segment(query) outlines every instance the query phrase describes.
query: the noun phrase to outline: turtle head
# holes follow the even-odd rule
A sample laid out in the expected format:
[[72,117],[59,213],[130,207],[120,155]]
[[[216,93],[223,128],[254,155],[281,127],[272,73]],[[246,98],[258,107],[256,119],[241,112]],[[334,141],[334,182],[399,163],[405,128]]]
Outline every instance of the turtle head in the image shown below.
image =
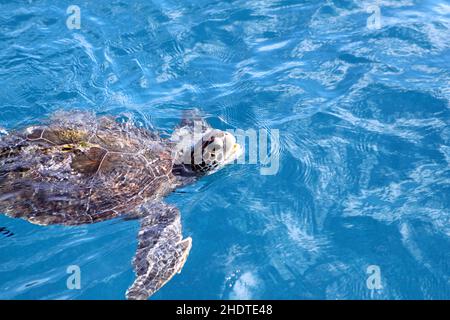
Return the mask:
[[211,129],[203,133],[198,140],[194,140],[190,148],[185,149],[182,154],[181,161],[184,166],[197,175],[201,175],[214,173],[241,156],[243,149],[236,141],[235,137],[231,133],[216,129]]

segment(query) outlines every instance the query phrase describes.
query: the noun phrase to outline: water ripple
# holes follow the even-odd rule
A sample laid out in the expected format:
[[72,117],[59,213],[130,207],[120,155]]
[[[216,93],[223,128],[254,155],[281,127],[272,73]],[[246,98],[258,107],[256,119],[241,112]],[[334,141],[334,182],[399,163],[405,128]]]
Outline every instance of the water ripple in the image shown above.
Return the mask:
[[[65,27],[67,1],[55,4],[48,1],[3,1],[0,19],[0,126],[10,130],[39,122],[55,109],[90,109],[102,114],[129,114],[139,125],[169,134],[184,110],[196,108],[215,126],[224,129],[280,130],[280,143],[272,155],[279,157],[279,172],[273,176],[260,176],[261,163],[233,165],[171,195],[167,201],[181,208],[184,232],[193,238],[194,246],[183,271],[158,292],[154,299],[276,299],[424,299],[449,299],[450,205],[450,87],[449,54],[450,6],[444,1],[381,0],[381,29],[368,28],[368,2],[360,0],[295,1],[237,0],[226,2],[213,0],[189,1],[128,2],[118,0],[80,3],[82,15],[81,30],[70,30]],[[131,261],[136,245],[137,221],[115,221],[74,228],[37,226],[0,216],[0,230],[10,230],[15,236],[0,238],[0,299],[122,298],[133,277]],[[84,280],[82,290],[66,290],[67,265],[81,265]],[[381,265],[383,290],[371,291],[366,288],[367,266]]]

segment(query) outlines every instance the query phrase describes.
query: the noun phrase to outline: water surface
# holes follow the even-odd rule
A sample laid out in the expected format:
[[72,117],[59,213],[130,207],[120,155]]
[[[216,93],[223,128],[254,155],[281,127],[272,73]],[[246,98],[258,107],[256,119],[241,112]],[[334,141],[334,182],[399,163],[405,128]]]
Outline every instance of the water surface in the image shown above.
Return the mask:
[[[146,126],[167,132],[177,124],[183,110],[197,107],[218,129],[279,129],[279,172],[275,175],[260,175],[260,165],[234,165],[170,196],[167,201],[180,207],[185,235],[193,237],[193,248],[184,269],[152,298],[164,299],[450,299],[450,68],[450,4],[444,0],[423,0],[380,1],[381,11],[380,29],[368,24],[370,1],[346,0],[312,1],[76,1],[81,10],[81,28],[71,30],[66,27],[66,10],[74,1],[0,1],[0,125],[9,130],[36,123],[58,109],[85,109],[108,114],[131,113]],[[42,227],[0,216],[0,226],[14,233],[13,237],[0,234],[0,299],[121,299],[134,277],[131,262],[136,247],[137,221],[116,220],[79,227]],[[66,267],[77,264],[83,273],[81,290],[66,289]],[[368,266],[380,267],[382,289],[372,290],[366,286]]]

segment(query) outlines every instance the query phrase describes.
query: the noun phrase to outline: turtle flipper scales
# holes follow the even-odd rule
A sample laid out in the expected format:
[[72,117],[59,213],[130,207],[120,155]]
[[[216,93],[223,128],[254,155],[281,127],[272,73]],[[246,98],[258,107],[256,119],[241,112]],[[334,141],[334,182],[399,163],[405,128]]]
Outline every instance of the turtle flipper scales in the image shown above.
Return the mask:
[[176,273],[180,273],[190,251],[192,242],[190,237],[183,239],[179,211],[177,208],[161,202],[154,204],[146,203],[140,209],[142,215],[138,237],[138,247],[133,262],[136,275],[135,281],[127,291],[126,295],[127,299],[138,300],[142,300],[147,299],[169,281]]

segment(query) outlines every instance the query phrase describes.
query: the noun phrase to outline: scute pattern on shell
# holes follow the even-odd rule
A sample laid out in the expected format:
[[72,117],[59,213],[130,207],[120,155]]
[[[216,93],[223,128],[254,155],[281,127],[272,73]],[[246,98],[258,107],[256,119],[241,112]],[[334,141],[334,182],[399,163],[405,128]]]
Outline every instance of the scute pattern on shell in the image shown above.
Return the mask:
[[88,112],[58,112],[51,117],[46,125],[34,127],[2,137],[0,141],[0,211],[10,216],[23,218],[37,224],[59,224],[74,225],[101,221],[131,212],[145,201],[159,198],[170,192],[173,186],[172,163],[170,152],[162,140],[148,130],[134,126],[132,121],[118,123],[114,117],[98,117]]

